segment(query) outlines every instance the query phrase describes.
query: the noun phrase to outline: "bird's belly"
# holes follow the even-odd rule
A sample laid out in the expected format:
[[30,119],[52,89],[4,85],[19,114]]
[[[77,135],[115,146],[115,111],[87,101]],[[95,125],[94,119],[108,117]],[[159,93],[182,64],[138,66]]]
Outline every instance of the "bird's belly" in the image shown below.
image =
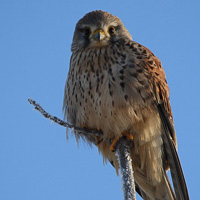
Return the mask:
[[[159,117],[154,105],[144,104],[139,105],[137,102],[138,94],[132,97],[131,103],[125,99],[123,95],[118,95],[116,90],[115,94],[111,97],[108,91],[105,89],[101,94],[100,96],[96,94],[91,91],[89,97],[87,98],[87,102],[84,101],[80,104],[73,105],[76,107],[76,126],[85,126],[92,129],[102,130],[104,134],[104,138],[120,137],[124,131],[125,132],[130,131],[133,135],[137,134],[142,135],[141,133],[147,126],[149,129],[149,121],[151,121],[151,124],[154,124],[156,128],[159,126]],[[133,100],[135,96],[135,101]],[[152,132],[156,131],[150,130]]]

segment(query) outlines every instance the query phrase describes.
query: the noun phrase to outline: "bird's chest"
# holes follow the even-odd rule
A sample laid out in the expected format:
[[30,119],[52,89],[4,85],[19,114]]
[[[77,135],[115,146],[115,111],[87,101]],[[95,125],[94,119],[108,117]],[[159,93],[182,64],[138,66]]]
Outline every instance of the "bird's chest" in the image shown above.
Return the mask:
[[[111,134],[119,134],[123,131],[130,128],[133,123],[140,120],[144,117],[140,115],[140,111],[145,105],[144,99],[140,93],[142,90],[142,86],[138,79],[131,75],[130,71],[134,69],[126,55],[118,54],[118,57],[111,53],[109,58],[108,56],[109,52],[102,54],[105,56],[99,56],[99,52],[97,52],[92,54],[77,56],[80,57],[73,62],[73,57],[71,63],[74,66],[70,68],[67,84],[68,91],[66,99],[68,100],[67,105],[67,117],[70,122],[79,126],[86,126],[90,128],[103,129],[104,132],[108,132]],[[145,78],[143,81],[148,82]]]
[[[113,114],[112,112],[115,110],[115,104],[117,100],[115,95],[118,95],[118,99],[119,101],[120,92],[117,84],[118,78],[115,71],[123,68],[115,64],[112,64],[104,59],[102,59],[99,63],[98,59],[92,58],[88,58],[80,64],[79,68],[77,67],[72,76],[70,83],[74,91],[73,97],[72,106],[77,107],[77,114],[81,119],[90,118],[88,119],[95,118],[99,120],[104,117],[102,116],[107,116],[107,118]],[[108,114],[109,111],[109,116]]]

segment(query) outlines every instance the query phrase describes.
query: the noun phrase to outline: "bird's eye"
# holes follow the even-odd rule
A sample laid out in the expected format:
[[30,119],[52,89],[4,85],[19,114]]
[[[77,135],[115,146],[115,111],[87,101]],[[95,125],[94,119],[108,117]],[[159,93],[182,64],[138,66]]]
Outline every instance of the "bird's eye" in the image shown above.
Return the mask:
[[89,37],[90,33],[91,33],[90,28],[86,27],[85,29],[84,27],[84,35],[85,37]]
[[115,35],[115,27],[114,26],[110,26],[108,29],[109,34],[111,35]]

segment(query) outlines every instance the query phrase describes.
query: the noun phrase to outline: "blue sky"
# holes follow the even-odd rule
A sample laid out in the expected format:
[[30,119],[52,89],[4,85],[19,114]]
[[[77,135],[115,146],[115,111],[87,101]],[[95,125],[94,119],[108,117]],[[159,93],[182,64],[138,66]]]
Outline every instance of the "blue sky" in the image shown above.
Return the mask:
[[145,0],[141,1],[131,0],[123,1],[119,0],[111,1],[93,1],[89,0],[79,1],[25,0],[0,0],[0,123],[0,200],[18,200],[46,199],[50,200],[109,199],[123,199],[120,178],[116,176],[115,171],[110,164],[104,166],[101,157],[95,147],[91,149],[81,141],[78,149],[74,136],[71,135],[66,143],[65,129],[45,119],[27,103],[27,98],[31,97],[39,102],[49,112],[63,119],[62,109],[63,93],[71,54],[70,47],[76,22],[86,13],[93,10],[100,9],[110,12],[120,18],[132,35],[134,40],[149,48],[161,61],[166,72],[171,94],[171,101],[178,141],[178,151],[187,183],[191,199],[200,199],[199,189],[200,149],[200,99],[200,81],[199,77],[200,71],[199,57],[200,49],[200,2],[196,0],[190,1],[174,0]]

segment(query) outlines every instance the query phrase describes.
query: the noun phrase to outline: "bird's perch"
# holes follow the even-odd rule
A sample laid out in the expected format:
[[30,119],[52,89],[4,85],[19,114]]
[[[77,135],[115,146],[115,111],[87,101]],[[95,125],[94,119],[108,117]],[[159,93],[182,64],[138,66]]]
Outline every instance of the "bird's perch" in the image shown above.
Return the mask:
[[116,154],[118,158],[121,175],[123,189],[124,195],[124,200],[134,200],[136,199],[135,186],[133,173],[132,164],[132,160],[130,154],[129,141],[126,139],[122,137],[118,142],[116,152]]
[[[130,155],[130,151],[128,141],[122,137],[118,142],[117,145],[116,150],[116,154],[118,158],[120,168],[122,183],[123,186],[124,200],[136,200],[135,188],[133,172],[132,165],[132,161]],[[35,109],[39,111],[44,117],[62,126],[73,129],[73,130],[77,131],[81,134],[88,135],[92,135],[102,137],[103,133],[101,131],[93,130],[89,130],[85,128],[82,128],[74,126],[60,119],[55,116],[53,116],[48,113],[35,101],[31,99],[28,99],[28,102],[33,105]],[[109,140],[110,141],[106,141],[109,145],[111,141]]]

